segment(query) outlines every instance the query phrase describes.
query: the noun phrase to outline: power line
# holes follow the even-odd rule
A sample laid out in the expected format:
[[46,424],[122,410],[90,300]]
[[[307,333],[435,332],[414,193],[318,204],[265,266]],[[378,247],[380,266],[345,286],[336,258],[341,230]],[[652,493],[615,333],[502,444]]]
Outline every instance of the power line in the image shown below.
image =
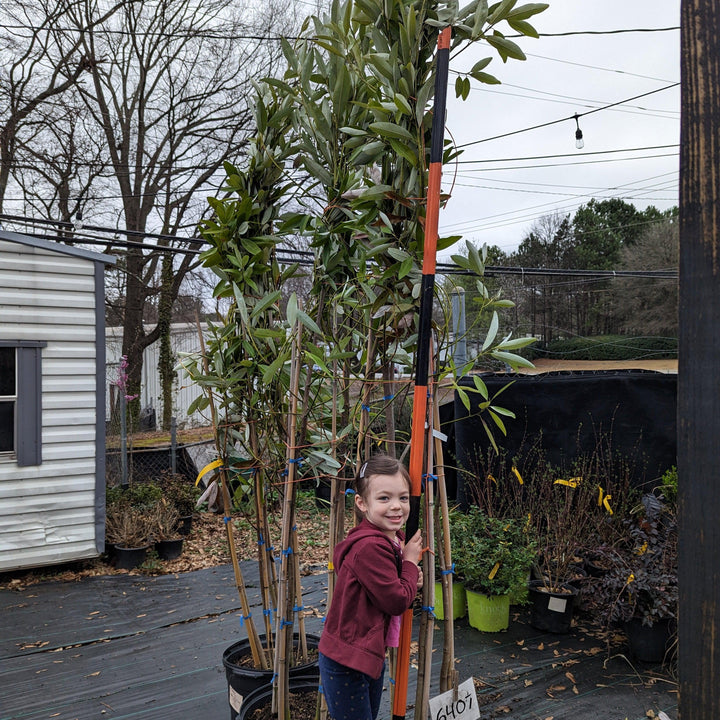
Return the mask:
[[676,87],[681,84],[678,82],[619,101],[586,111],[582,113],[577,113],[566,117],[525,128],[470,142],[456,146],[456,150],[466,147],[518,134],[564,122],[570,121],[604,110],[644,97]]
[[[503,266],[486,266],[484,276],[561,276],[602,279],[607,278],[628,277],[654,279],[673,279],[677,277],[677,270],[597,270]],[[110,240],[86,233],[74,231],[75,237],[70,238],[50,233],[26,233],[31,236],[68,245],[78,244],[115,246],[120,247],[140,247],[155,251],[199,255],[200,249],[179,248],[174,246],[161,246],[128,240],[122,241],[114,238]],[[204,245],[210,245],[205,239],[181,237],[172,235],[107,228],[93,226],[86,229],[108,233],[157,238]],[[291,250],[279,248],[277,252],[278,262],[310,266],[314,264],[314,255],[311,251]],[[68,222],[29,218],[0,214],[0,219],[11,219],[16,222],[54,226],[62,229],[73,230],[73,224]],[[449,274],[477,275],[454,264],[442,263],[437,264],[438,273]]]
[[679,143],[671,144],[629,148],[596,151],[578,152],[548,155],[500,158],[485,159],[477,160],[458,160],[455,164],[473,164],[497,162],[513,162],[533,160],[552,159],[566,157],[574,157],[572,158],[628,152],[637,152],[641,151],[674,148],[679,148]]

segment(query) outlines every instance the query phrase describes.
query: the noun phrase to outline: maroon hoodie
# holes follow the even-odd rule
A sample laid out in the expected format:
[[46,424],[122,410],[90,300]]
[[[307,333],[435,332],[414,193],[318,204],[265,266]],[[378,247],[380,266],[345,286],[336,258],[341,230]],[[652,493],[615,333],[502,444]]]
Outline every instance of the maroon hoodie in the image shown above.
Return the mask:
[[401,614],[410,607],[417,592],[419,569],[414,563],[402,560],[401,552],[377,526],[365,519],[350,531],[347,537],[336,546],[333,558],[334,568],[337,578],[333,597],[326,618],[319,645],[319,651],[334,661],[377,679],[381,675],[386,651],[385,640],[390,617]]

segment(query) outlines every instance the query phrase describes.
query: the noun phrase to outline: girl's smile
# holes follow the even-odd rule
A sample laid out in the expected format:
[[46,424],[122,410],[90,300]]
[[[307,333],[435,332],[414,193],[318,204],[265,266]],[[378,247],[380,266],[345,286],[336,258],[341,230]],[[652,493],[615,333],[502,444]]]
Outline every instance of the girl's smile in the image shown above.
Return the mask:
[[358,508],[368,520],[378,527],[390,538],[394,539],[398,530],[402,528],[409,515],[410,490],[407,482],[401,473],[391,475],[374,475],[368,478],[368,486],[364,496],[356,495],[356,503]]

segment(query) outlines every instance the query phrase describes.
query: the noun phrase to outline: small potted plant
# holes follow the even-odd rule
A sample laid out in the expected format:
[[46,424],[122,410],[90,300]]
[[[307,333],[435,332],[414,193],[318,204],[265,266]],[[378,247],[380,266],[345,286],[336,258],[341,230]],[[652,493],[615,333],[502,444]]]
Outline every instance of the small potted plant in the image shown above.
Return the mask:
[[496,518],[487,516],[481,509],[472,506],[466,514],[457,514],[451,526],[451,540],[458,574],[464,583],[467,596],[469,624],[483,631],[494,632],[508,628],[510,599],[512,593],[527,583],[527,577],[536,549],[535,542],[531,540],[522,522],[511,518]]
[[191,530],[193,513],[201,493],[195,485],[183,475],[178,473],[165,472],[161,475],[159,482],[163,495],[176,509],[178,517],[178,532],[185,537]]
[[142,564],[145,560],[148,547],[148,521],[145,511],[122,500],[115,500],[106,504],[106,543],[114,556],[116,568],[130,570]]
[[638,660],[649,662],[660,662],[664,659],[672,637],[677,616],[678,592],[677,563],[677,525],[675,511],[671,505],[658,502],[656,496],[645,496],[641,511],[637,515],[626,520],[627,535],[625,543],[605,550],[605,564],[608,570],[593,583],[593,595],[598,608],[609,620],[622,623],[627,634],[631,652]]
[[184,537],[180,534],[178,527],[179,515],[175,505],[163,496],[148,512],[148,518],[151,528],[152,535],[155,541],[155,548],[160,559],[165,560],[175,559],[181,555]]

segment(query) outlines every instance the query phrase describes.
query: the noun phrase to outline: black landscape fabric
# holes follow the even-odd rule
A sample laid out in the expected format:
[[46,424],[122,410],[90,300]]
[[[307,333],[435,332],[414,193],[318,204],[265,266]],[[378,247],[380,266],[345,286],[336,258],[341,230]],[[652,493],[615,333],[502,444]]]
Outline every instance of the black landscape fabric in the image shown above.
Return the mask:
[[[169,717],[226,719],[230,713],[222,653],[230,645],[245,637],[230,565],[175,575],[148,577],[137,575],[94,577],[75,582],[49,581],[16,590],[0,589],[0,720],[95,720],[102,718],[129,720],[165,720]],[[595,718],[641,720],[648,710],[662,710],[675,719],[677,703],[673,678],[659,666],[630,664],[620,631],[594,629],[581,618],[568,635],[551,635],[530,627],[528,610],[513,606],[508,632],[486,634],[469,627],[465,618],[455,621],[456,665],[461,680],[474,677],[482,718],[508,717],[517,720]],[[307,631],[321,633],[326,594],[326,575],[318,569],[303,579]],[[434,635],[431,698],[438,694],[443,629],[439,623]],[[254,563],[241,563],[249,585],[254,616],[261,617]],[[416,674],[412,655],[407,716],[413,717]],[[389,678],[379,718],[391,717]],[[417,606],[415,628],[422,610]]]

